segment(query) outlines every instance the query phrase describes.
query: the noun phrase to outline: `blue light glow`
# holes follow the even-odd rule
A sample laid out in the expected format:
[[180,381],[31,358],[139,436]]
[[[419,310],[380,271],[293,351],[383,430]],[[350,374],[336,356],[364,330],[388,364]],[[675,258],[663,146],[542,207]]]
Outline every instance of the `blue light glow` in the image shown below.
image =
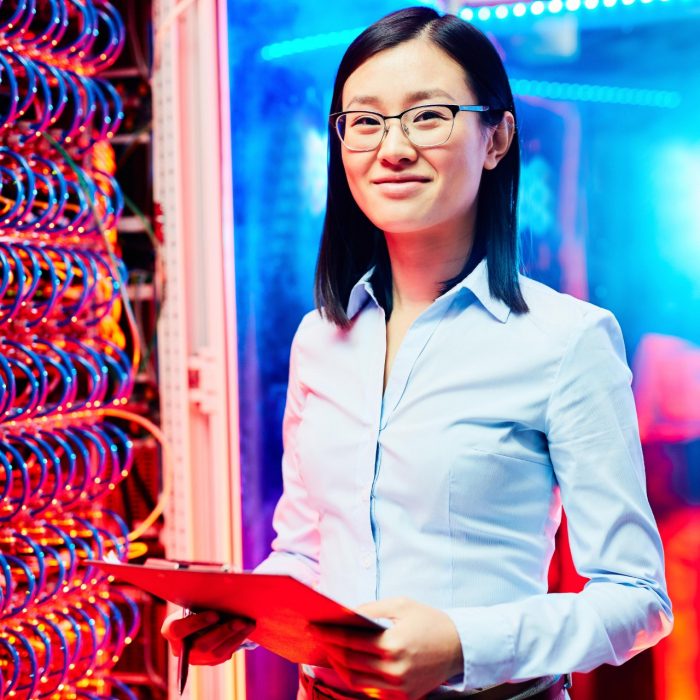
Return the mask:
[[511,84],[514,93],[521,95],[536,96],[556,100],[614,104],[669,109],[675,109],[681,105],[681,97],[678,92],[658,90],[586,84],[582,83],[570,83],[514,79]]
[[521,196],[519,200],[518,213],[519,225],[537,239],[545,237],[556,224],[553,214],[556,208],[556,195],[552,188],[558,176],[552,171],[552,166],[543,156],[534,156],[533,158],[523,161],[521,171]]
[[551,0],[548,4],[547,8],[551,14],[556,14],[562,11],[564,7],[562,0]]
[[[521,18],[529,15],[538,16],[545,13],[558,14],[565,10],[573,13],[584,9],[591,12],[598,10],[611,9],[622,5],[627,7],[641,4],[648,5],[653,4],[655,0],[534,0],[528,3],[518,2],[505,2],[488,7],[463,7],[459,12],[459,16],[468,21],[489,21],[495,19],[505,19],[511,16]],[[675,0],[676,4],[698,4],[698,0]],[[505,7],[509,12],[505,14],[497,10],[501,7]],[[671,0],[657,0],[658,3],[670,4]]]
[[684,141],[659,146],[651,163],[654,183],[657,189],[657,197],[659,212],[659,219],[664,222],[664,230],[676,232],[665,239],[664,257],[678,269],[687,271],[691,279],[700,280],[700,214],[696,205],[698,188],[700,188],[700,146],[693,147]]
[[301,160],[301,176],[303,185],[302,190],[307,195],[307,204],[312,214],[317,216],[322,214],[325,210],[326,202],[327,178],[326,157],[328,149],[328,133],[311,128],[304,136]]
[[[585,9],[591,11],[616,8],[620,5],[627,7],[639,4],[651,5],[655,0],[534,0],[530,2],[502,2],[498,5],[474,7],[464,6],[456,14],[466,21],[489,22],[495,19],[504,20],[511,17],[522,18],[529,15],[538,16],[545,14],[558,14],[565,10],[572,13]],[[357,37],[364,27],[312,35],[268,44],[262,47],[260,54],[263,59],[269,61],[293,55],[321,49],[348,45]],[[700,0],[675,0],[676,3],[691,4],[700,4]],[[422,4],[432,6],[438,5],[432,0],[416,0]],[[657,0],[657,2],[668,4],[672,0]]]
[[272,60],[287,56],[324,48],[348,45],[360,34],[364,27],[351,29],[320,34],[273,43],[262,47],[260,53],[263,60]]

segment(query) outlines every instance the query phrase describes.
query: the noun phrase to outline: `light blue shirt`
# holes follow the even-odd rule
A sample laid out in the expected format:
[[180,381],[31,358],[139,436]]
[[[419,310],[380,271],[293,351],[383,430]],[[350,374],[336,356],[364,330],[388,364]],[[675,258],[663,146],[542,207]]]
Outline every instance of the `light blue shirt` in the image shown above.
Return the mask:
[[[406,596],[445,611],[457,626],[464,656],[464,676],[455,687],[470,689],[546,675],[589,670],[603,663],[620,664],[669,633],[673,619],[664,579],[662,546],[646,494],[644,469],[628,368],[619,326],[611,313],[521,276],[521,287],[530,313],[516,314],[489,293],[485,260],[466,279],[436,300],[414,322],[401,344],[383,392],[386,333],[385,314],[373,295],[368,272],[352,290],[347,310],[353,325],[343,331],[314,311],[304,318],[294,338],[284,424],[283,493],[275,512],[273,551],[257,571],[289,573],[350,607],[379,598]],[[563,504],[567,514],[571,549],[578,572],[589,580],[582,593],[548,593],[548,570]],[[317,669],[317,674],[342,687],[334,673]]]

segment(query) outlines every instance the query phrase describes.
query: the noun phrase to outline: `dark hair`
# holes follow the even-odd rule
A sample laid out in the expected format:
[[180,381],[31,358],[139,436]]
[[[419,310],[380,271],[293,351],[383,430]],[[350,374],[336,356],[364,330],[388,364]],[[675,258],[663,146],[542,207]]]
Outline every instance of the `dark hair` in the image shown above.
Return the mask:
[[[488,105],[493,109],[479,114],[485,127],[499,125],[505,110],[515,113],[512,94],[506,72],[496,49],[482,32],[453,15],[441,15],[428,7],[413,7],[389,14],[363,31],[348,48],[340,63],[335,82],[330,113],[342,111],[342,91],[348,77],[364,62],[377,53],[415,38],[424,37],[442,49],[464,68],[468,84],[478,103]],[[342,162],[340,143],[329,123],[329,150],[327,206],[315,278],[315,301],[325,316],[341,327],[349,325],[346,308],[352,286],[372,266],[376,267],[371,281],[377,298],[389,317],[392,307],[392,289],[391,270],[384,235],[359,208],[351,194]],[[443,292],[462,280],[486,255],[491,295],[504,301],[514,312],[521,313],[528,311],[518,283],[519,251],[516,219],[520,164],[517,127],[510,148],[494,170],[483,170],[478,196],[474,244],[463,269],[455,278],[444,282]]]

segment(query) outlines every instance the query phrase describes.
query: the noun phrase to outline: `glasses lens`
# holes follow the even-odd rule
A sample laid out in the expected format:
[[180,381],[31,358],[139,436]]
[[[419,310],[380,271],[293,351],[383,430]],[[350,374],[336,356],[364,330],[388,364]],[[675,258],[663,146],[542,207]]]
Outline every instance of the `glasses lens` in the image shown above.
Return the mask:
[[384,130],[384,123],[382,118],[375,114],[363,112],[350,112],[339,116],[336,122],[336,129],[341,139],[348,149],[362,151],[375,149],[380,144]]
[[450,137],[454,122],[454,116],[451,110],[446,107],[433,105],[417,107],[405,113],[402,120],[404,128],[411,141],[416,145],[425,147],[439,145],[447,141]]

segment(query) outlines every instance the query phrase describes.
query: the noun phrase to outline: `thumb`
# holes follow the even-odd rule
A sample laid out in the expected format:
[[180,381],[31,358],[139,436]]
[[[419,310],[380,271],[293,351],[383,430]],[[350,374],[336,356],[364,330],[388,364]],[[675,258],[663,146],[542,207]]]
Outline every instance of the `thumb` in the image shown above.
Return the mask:
[[390,598],[381,600],[368,602],[361,605],[356,608],[357,612],[367,617],[376,618],[385,618],[393,620],[400,616],[402,605],[401,599],[395,598]]

